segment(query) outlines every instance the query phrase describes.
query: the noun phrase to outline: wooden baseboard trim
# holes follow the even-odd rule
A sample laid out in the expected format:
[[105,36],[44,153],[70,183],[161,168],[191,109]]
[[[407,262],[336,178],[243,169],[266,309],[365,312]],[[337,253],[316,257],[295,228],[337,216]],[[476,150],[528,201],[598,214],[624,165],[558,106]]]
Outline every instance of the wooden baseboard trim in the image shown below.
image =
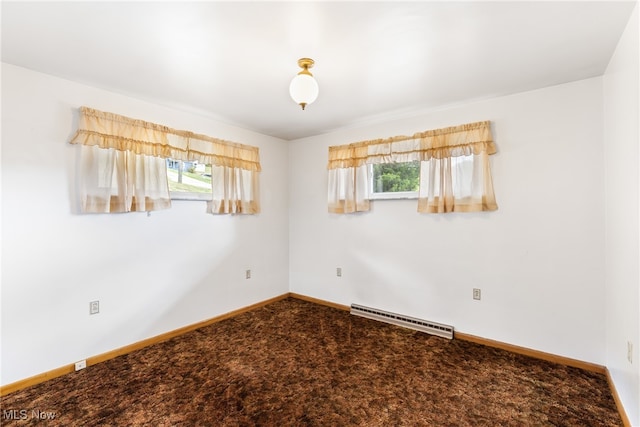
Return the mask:
[[350,306],[343,305],[307,296],[300,294],[289,292],[289,296],[293,298],[298,299],[305,301],[314,303],[316,304],[330,307],[345,311],[350,311]]
[[[90,357],[86,359],[87,367],[134,351],[154,344],[162,342],[186,333],[239,315],[246,312],[265,306],[274,302],[288,298],[290,294],[286,293],[279,296],[244,307],[209,319],[155,336],[102,354]],[[75,364],[70,364],[21,380],[0,387],[0,396],[4,396],[11,393],[75,371]]]
[[567,366],[574,367],[593,372],[602,374],[606,374],[606,367],[596,364],[579,360],[544,352],[497,341],[459,332],[454,332],[454,338],[509,351],[513,353],[519,354]]
[[614,383],[609,371],[606,367],[605,372],[608,384],[615,402],[616,406],[622,420],[624,427],[632,427],[630,420],[627,415]]
[[71,365],[67,365],[21,380],[0,387],[0,397],[28,387],[34,385],[71,373],[75,371],[75,364]]

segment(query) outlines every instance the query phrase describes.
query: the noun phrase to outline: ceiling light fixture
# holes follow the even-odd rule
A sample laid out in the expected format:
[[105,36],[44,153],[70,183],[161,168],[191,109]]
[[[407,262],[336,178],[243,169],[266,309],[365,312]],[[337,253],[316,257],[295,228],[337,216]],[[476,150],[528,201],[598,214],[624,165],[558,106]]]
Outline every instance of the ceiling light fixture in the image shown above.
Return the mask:
[[294,101],[302,107],[303,111],[306,106],[314,102],[318,96],[319,90],[318,84],[309,70],[314,64],[314,60],[307,58],[302,58],[298,60],[298,64],[303,70],[298,73],[291,81],[289,89],[290,95]]

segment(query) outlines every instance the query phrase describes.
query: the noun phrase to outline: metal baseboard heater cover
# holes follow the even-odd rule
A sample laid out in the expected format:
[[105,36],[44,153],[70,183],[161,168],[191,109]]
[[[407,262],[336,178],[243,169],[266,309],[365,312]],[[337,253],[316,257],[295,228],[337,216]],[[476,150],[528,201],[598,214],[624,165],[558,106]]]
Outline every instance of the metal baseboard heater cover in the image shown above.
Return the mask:
[[396,325],[449,339],[453,339],[454,332],[454,328],[451,326],[398,314],[355,304],[352,303],[350,312],[351,314]]

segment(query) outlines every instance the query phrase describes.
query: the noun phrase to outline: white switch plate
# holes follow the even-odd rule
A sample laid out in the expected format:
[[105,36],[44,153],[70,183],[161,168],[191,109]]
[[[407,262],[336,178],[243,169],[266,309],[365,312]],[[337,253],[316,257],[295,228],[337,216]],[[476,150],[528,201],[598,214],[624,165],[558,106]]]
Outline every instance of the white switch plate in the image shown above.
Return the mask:
[[473,291],[473,299],[476,300],[481,300],[481,289],[477,288],[474,288]]
[[336,269],[336,276],[338,277],[342,277],[342,268],[338,267]]

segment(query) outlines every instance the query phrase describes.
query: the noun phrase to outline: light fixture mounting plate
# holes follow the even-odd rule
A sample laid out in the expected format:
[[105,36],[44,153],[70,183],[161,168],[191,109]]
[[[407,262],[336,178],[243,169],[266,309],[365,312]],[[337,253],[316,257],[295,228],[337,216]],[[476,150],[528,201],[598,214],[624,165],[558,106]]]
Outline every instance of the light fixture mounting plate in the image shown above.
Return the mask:
[[298,61],[299,68],[300,67],[304,69],[312,68],[314,64],[314,60],[309,58],[300,58]]

